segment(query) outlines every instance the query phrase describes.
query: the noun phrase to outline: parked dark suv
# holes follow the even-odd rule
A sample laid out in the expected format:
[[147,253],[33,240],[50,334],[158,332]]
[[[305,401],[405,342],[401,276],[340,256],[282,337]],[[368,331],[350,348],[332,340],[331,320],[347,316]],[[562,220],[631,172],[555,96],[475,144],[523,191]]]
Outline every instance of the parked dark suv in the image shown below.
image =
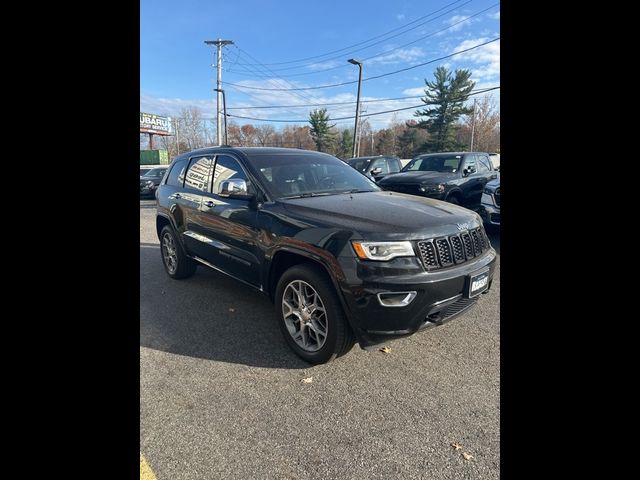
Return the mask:
[[399,158],[394,156],[370,156],[366,157],[357,157],[346,160],[349,165],[367,176],[377,182],[388,174],[401,172],[400,171],[402,167]]
[[349,351],[357,339],[363,349],[440,324],[471,307],[491,286],[496,255],[485,233],[480,217],[472,211],[436,200],[383,191],[377,185],[335,157],[323,153],[292,149],[213,147],[182,154],[174,160],[157,193],[157,226],[164,266],[169,276],[177,280],[193,275],[199,263],[220,271],[268,295],[274,303],[278,322],[288,344],[302,358],[312,363],[323,363]]
[[149,196],[153,197],[164,175],[167,170],[167,166],[159,168],[154,168],[140,175],[140,196]]
[[487,182],[498,177],[487,153],[473,152],[450,152],[419,155],[411,161],[397,174],[387,176],[378,183],[384,190],[388,190],[433,198],[475,209],[479,207],[482,193]]

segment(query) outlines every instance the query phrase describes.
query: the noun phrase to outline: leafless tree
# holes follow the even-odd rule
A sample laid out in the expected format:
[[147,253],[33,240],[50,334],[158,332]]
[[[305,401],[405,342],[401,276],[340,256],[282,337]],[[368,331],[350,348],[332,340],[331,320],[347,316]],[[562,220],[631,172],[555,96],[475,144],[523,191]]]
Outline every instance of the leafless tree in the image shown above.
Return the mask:
[[260,146],[267,146],[270,138],[274,136],[275,132],[275,128],[270,125],[259,125],[255,130],[255,137]]
[[204,120],[201,111],[198,107],[192,106],[193,107],[183,108],[179,117],[180,127],[180,133],[181,141],[185,141],[190,151],[205,146],[205,137]]
[[470,115],[466,117],[458,132],[458,140],[469,148],[471,143],[471,135],[473,130],[473,151],[494,152],[499,151],[500,147],[500,114],[496,107],[496,103],[492,95],[487,95],[476,101],[475,115]]

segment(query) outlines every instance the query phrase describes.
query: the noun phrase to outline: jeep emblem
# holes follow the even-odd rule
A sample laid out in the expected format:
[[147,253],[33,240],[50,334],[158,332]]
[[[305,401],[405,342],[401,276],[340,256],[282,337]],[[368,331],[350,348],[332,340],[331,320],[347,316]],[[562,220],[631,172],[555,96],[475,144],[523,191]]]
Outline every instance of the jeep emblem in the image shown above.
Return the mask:
[[469,230],[469,226],[466,224],[462,224],[458,223],[456,225],[459,231]]

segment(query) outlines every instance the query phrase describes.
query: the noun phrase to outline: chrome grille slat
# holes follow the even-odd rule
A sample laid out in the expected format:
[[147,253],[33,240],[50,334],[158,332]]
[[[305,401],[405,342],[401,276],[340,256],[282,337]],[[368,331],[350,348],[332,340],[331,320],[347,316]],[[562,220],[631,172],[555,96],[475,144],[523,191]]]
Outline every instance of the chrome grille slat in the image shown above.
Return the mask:
[[446,237],[439,237],[434,239],[419,241],[418,244],[420,255],[424,268],[429,271],[445,268],[455,264],[458,265],[470,260],[480,255],[490,248],[490,242],[482,226],[474,229],[465,231],[459,234]]

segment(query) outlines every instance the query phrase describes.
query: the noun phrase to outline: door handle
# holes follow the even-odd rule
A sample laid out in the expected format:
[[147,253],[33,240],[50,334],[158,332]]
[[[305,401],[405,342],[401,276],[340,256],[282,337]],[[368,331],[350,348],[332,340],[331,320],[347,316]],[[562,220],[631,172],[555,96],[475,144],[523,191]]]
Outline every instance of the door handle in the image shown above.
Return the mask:
[[180,199],[182,197],[180,193],[176,193],[174,196],[175,199]]
[[210,208],[213,208],[215,205],[213,201],[206,201],[208,202],[204,202],[204,205]]

